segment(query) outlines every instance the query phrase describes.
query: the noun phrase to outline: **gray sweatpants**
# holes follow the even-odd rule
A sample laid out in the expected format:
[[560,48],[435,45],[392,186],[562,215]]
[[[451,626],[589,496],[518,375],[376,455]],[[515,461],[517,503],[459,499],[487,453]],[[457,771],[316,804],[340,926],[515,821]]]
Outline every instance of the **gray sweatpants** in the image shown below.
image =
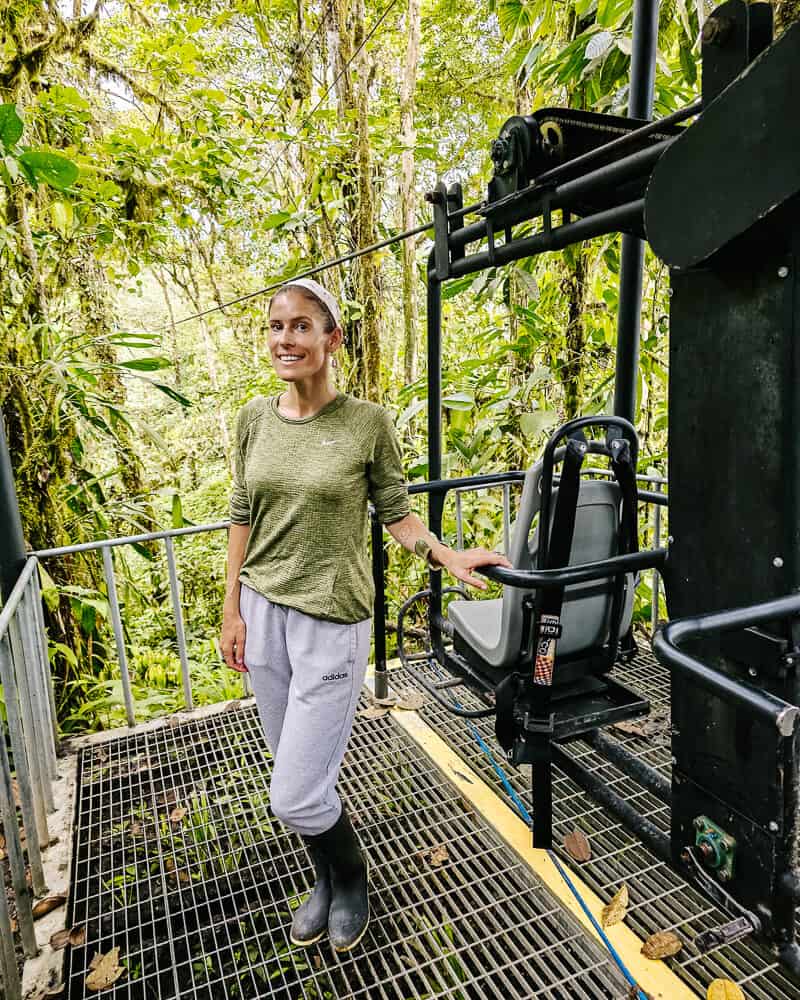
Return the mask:
[[351,625],[325,621],[272,602],[243,584],[240,597],[240,611],[246,627],[245,659],[264,732],[274,759],[269,799],[273,813],[290,828],[303,835],[317,835],[331,828],[338,820],[342,807],[336,785],[366,671],[371,633],[371,618]]

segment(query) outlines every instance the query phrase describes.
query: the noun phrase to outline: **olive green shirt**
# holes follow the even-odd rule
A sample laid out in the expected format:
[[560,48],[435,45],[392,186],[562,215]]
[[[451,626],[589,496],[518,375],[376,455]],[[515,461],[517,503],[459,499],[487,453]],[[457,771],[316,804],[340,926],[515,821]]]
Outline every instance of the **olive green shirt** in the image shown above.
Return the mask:
[[312,417],[291,420],[278,411],[276,398],[255,397],[242,408],[237,417],[233,491],[230,506],[232,523],[251,525],[240,581],[272,601],[326,620],[353,623],[372,616],[374,593],[369,546],[368,498],[382,523],[392,523],[406,516],[410,509],[399,446],[390,414],[379,405],[341,393]]

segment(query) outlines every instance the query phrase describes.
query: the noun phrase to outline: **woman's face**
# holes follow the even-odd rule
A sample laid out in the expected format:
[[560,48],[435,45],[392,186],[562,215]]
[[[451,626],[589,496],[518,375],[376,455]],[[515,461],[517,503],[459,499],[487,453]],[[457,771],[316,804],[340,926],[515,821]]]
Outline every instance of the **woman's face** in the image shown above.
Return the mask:
[[269,346],[272,362],[277,375],[283,380],[293,382],[313,377],[322,372],[327,374],[327,362],[331,354],[339,345],[341,333],[338,327],[330,333],[325,332],[325,321],[321,309],[313,302],[297,291],[290,289],[275,296],[272,302],[269,318]]

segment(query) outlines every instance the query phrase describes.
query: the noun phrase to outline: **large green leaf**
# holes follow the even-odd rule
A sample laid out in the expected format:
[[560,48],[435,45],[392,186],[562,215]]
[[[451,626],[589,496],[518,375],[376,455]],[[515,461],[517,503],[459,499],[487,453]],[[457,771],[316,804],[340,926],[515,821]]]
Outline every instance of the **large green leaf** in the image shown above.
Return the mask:
[[139,371],[153,371],[171,367],[172,363],[170,360],[162,357],[150,357],[148,358],[142,358],[119,362],[119,366],[129,369]]
[[150,382],[154,387],[180,404],[182,407],[187,408],[193,404],[189,399],[167,385],[159,382]]
[[23,123],[17,112],[15,104],[10,103],[0,105],[0,141],[7,152],[18,142],[22,135],[23,131]]
[[63,190],[71,186],[79,175],[79,169],[75,163],[64,156],[47,152],[26,151],[19,158],[19,162],[24,167],[28,177],[34,184],[39,181],[47,184],[57,190]]

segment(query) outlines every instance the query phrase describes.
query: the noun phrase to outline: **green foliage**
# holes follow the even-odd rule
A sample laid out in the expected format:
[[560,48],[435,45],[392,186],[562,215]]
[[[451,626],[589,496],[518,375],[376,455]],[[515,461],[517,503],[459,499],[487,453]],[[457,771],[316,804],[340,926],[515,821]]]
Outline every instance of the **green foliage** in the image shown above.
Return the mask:
[[[230,437],[236,411],[251,396],[278,390],[265,347],[267,298],[248,293],[354,247],[359,237],[352,193],[357,115],[343,103],[356,63],[333,86],[335,58],[319,1],[299,6],[284,0],[202,4],[145,0],[133,5],[107,5],[81,30],[58,5],[18,4],[0,13],[4,30],[0,59],[0,389],[27,540],[37,548],[225,518],[230,487]],[[608,238],[445,285],[444,405],[445,475],[523,468],[538,454],[552,427],[571,412],[604,412],[612,395],[619,260],[619,240]],[[471,5],[436,0],[425,6],[415,98],[417,221],[430,219],[423,195],[439,176],[462,183],[466,204],[484,198],[491,141],[510,114],[557,105],[626,114],[633,0],[493,0]],[[94,554],[46,564],[47,615],[62,724],[72,730],[121,724],[124,711],[102,567]],[[163,550],[156,543],[114,554],[137,712],[145,715],[181,707],[183,695]],[[176,542],[196,700],[236,696],[241,678],[220,666],[217,651],[226,539],[219,533]],[[369,141],[380,237],[399,229],[396,194],[402,154],[397,81],[408,29],[400,7],[388,16],[368,43]],[[424,380],[403,377],[402,254],[393,246],[379,254],[383,401],[396,411],[410,479],[427,476]],[[640,393],[643,466],[665,467],[667,277],[648,256],[644,287]],[[656,80],[656,111],[665,114],[697,93],[698,11],[684,0],[664,0]],[[347,389],[364,309],[351,265],[325,274],[345,308],[349,346],[339,383]],[[464,499],[468,544],[502,545],[499,491]],[[412,556],[392,546],[388,592],[393,607],[424,580]],[[429,240],[418,242],[415,292],[421,303]],[[365,30],[376,23],[386,4],[367,0]],[[446,510],[445,536],[455,542],[453,505]]]

